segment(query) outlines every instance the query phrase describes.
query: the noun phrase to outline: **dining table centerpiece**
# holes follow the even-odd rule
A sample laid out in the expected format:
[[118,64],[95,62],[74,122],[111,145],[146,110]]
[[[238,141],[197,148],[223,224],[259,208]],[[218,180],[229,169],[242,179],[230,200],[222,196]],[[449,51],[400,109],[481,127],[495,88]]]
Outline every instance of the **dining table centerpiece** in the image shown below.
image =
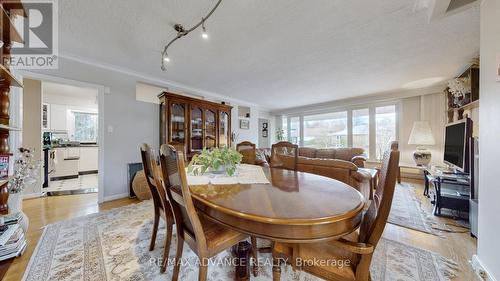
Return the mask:
[[195,175],[202,175],[207,173],[216,174],[225,174],[228,176],[235,176],[237,169],[237,165],[241,163],[242,159],[242,155],[237,151],[233,148],[227,147],[221,148],[214,148],[210,150],[203,149],[201,153],[194,156],[188,166],[188,173]]

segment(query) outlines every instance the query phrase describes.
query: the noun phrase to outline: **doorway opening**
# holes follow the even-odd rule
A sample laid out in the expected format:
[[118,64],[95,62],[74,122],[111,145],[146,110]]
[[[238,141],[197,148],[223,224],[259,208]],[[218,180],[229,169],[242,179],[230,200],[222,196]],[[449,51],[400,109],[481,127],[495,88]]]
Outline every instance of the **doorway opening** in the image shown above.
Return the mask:
[[270,134],[270,123],[269,119],[267,119],[259,118],[258,123],[259,121],[259,142],[258,144],[259,148],[269,148],[271,147]]
[[102,181],[101,160],[99,147],[102,139],[100,135],[99,99],[102,89],[80,83],[57,79],[46,79],[38,77],[24,77],[24,82],[26,86],[23,91],[23,127],[36,129],[34,130],[23,130],[22,146],[33,148],[42,165],[39,184],[34,187],[34,192],[42,195],[53,196],[92,193],[99,193],[98,199],[101,203],[102,192],[99,187]]

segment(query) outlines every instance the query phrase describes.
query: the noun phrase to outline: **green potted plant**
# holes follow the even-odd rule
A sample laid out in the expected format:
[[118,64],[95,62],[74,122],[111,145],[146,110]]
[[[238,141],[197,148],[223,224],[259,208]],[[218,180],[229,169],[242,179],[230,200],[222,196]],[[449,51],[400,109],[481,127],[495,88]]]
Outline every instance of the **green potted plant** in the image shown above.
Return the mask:
[[197,175],[201,175],[207,173],[221,174],[225,173],[229,176],[233,176],[235,174],[237,166],[242,160],[242,155],[233,148],[223,147],[225,148],[215,148],[211,150],[204,149],[199,155],[195,155],[188,166],[188,172]]
[[285,141],[285,131],[283,129],[279,128],[276,131],[276,139],[278,142],[283,141]]

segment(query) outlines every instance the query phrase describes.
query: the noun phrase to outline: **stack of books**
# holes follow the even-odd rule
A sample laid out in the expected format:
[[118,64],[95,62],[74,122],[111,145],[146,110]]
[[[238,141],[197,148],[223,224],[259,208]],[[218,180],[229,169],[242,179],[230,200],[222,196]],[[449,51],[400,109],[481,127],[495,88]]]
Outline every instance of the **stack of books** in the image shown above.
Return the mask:
[[12,258],[17,257],[23,254],[26,248],[27,244],[24,231],[21,226],[23,219],[22,213],[17,213],[12,215],[4,216],[4,220],[5,226],[0,232],[0,261],[6,260]]

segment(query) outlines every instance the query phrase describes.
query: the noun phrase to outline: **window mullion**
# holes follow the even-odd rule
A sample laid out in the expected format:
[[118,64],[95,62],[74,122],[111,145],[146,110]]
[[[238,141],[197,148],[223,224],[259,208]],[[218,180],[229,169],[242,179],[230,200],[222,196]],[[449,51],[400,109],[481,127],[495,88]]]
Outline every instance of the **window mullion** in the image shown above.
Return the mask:
[[369,110],[369,153],[371,161],[376,159],[376,120],[375,107],[370,107]]
[[301,115],[299,118],[299,146],[302,147],[304,146],[304,116]]
[[353,147],[353,115],[352,110],[348,110],[347,113],[347,147]]

